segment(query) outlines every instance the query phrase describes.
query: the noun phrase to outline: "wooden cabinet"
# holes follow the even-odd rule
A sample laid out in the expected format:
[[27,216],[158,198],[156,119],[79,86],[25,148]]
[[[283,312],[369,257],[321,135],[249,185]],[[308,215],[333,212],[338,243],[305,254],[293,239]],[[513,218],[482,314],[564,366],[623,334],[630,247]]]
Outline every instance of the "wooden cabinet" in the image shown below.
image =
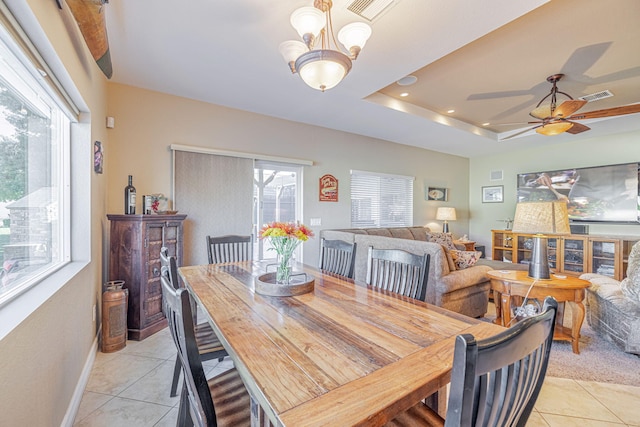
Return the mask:
[[183,221],[187,215],[106,215],[111,222],[110,229],[109,280],[124,280],[129,293],[127,316],[129,339],[141,340],[162,329],[167,325],[162,309],[162,297],[160,277],[160,248],[166,246],[169,250],[169,254],[177,257],[178,266],[182,264],[183,248]]
[[[571,235],[559,236],[547,235],[548,256],[550,268],[553,273],[561,273],[577,276],[584,273],[591,272],[622,280],[626,273],[628,256],[633,245],[640,237],[581,235]],[[492,259],[501,261],[527,264],[531,258],[531,250],[533,246],[533,234],[515,233],[509,230],[492,230]]]
[[570,236],[566,236],[557,239],[561,247],[561,262],[559,265],[559,271],[565,273],[576,275],[579,275],[590,271],[588,261],[589,257],[588,252],[588,243],[587,236],[581,235],[572,235]]

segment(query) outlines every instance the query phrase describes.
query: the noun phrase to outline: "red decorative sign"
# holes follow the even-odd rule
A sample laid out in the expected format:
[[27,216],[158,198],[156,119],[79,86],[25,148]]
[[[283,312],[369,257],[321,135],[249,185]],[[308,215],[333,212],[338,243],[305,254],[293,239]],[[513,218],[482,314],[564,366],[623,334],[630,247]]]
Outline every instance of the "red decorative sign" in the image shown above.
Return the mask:
[[333,176],[329,174],[326,174],[319,179],[319,201],[338,202],[338,180]]

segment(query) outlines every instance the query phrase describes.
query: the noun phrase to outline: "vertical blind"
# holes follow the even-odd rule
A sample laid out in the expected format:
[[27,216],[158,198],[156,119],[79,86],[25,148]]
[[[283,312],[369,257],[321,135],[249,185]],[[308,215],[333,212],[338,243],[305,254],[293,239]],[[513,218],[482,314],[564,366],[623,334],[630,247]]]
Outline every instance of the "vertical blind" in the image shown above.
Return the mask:
[[180,212],[188,215],[184,227],[184,265],[206,264],[208,262],[206,246],[206,235],[216,236],[230,234],[250,235],[252,231],[253,183],[253,159],[178,151],[174,151],[175,159],[174,183],[175,189],[175,206]]
[[351,226],[357,228],[376,227],[413,226],[413,187],[414,177],[351,170]]

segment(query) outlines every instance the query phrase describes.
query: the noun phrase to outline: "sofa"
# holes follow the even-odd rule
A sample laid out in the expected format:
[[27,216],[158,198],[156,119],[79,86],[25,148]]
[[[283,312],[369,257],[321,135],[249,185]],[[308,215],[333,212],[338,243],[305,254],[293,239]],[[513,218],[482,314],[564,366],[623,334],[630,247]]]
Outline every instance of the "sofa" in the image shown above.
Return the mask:
[[487,273],[492,267],[480,265],[475,265],[459,270],[451,270],[450,261],[441,244],[427,241],[427,234],[430,230],[426,227],[394,227],[388,228],[321,230],[320,236],[330,240],[341,240],[351,243],[357,243],[354,278],[358,282],[365,282],[367,266],[368,247],[372,246],[377,249],[401,249],[414,254],[430,254],[428,280],[425,301],[434,305],[472,317],[481,317],[486,314],[488,303],[490,287],[490,280]]
[[625,352],[640,355],[640,241],[633,246],[628,259],[627,277],[620,282],[610,277],[592,273],[582,274],[580,278],[590,281],[591,285],[587,290],[587,322],[597,333],[613,343]]

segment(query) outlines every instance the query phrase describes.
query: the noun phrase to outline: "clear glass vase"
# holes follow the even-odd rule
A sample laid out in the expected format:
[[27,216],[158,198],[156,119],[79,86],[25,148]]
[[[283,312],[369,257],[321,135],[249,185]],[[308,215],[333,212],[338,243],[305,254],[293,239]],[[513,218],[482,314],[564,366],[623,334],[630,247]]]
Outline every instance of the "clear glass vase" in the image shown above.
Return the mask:
[[277,259],[276,282],[283,284],[288,284],[290,280],[291,270],[292,272],[291,261],[291,254],[278,254]]

